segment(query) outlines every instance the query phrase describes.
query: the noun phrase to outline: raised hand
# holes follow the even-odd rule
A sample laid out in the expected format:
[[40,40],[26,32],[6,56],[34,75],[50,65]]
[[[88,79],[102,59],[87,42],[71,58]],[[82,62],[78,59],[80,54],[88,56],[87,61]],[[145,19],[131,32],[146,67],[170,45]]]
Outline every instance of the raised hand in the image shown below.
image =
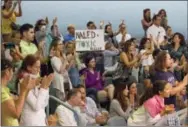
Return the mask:
[[47,76],[44,76],[43,80],[42,78],[41,88],[48,89],[51,84],[51,83],[54,78],[54,74],[53,73]]
[[49,24],[49,21],[47,16],[45,19],[46,24]]
[[19,1],[15,1],[13,5],[13,9],[14,8],[17,6],[18,2]]
[[125,24],[123,18],[121,21],[121,24]]
[[104,20],[100,21],[100,26],[103,26],[104,24]]
[[56,24],[58,19],[57,18],[56,16],[54,20],[53,18],[53,25],[55,25]]

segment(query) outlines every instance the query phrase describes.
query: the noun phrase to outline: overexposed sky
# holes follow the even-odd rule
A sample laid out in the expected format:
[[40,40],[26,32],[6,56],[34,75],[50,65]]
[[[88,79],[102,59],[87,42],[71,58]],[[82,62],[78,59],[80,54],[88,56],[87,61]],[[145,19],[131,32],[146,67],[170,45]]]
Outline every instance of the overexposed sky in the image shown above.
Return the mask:
[[36,20],[48,16],[51,21],[54,17],[58,17],[59,26],[63,32],[66,31],[66,26],[69,24],[75,24],[78,29],[85,29],[86,23],[90,20],[95,21],[97,25],[102,20],[103,20],[112,22],[114,29],[117,29],[119,23],[121,19],[124,19],[128,27],[128,31],[134,36],[138,36],[143,34],[142,26],[141,25],[141,21],[143,14],[143,9],[147,8],[151,8],[151,14],[157,13],[160,9],[164,8],[167,12],[168,16],[169,24],[174,29],[172,30],[181,32],[185,35],[188,29],[187,24],[187,1],[22,1],[23,12],[23,16],[18,20],[21,24],[26,22],[30,23],[35,24]]

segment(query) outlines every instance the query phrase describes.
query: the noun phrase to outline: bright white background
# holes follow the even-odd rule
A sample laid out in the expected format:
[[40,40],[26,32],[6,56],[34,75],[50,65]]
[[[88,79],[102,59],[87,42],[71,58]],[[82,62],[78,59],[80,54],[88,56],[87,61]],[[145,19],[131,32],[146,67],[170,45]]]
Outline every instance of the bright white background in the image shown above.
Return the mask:
[[134,36],[139,36],[139,37],[143,35],[143,29],[142,31],[141,21],[143,13],[143,8],[150,8],[152,15],[157,12],[162,8],[166,9],[168,15],[169,25],[172,26],[173,30],[181,32],[187,36],[187,29],[188,31],[187,22],[187,1],[44,1],[46,2],[40,1],[22,1],[23,9],[23,17],[18,20],[21,24],[26,22],[30,23],[35,24],[36,20],[44,17],[48,16],[51,21],[57,15],[60,27],[60,28],[63,33],[66,32],[66,26],[70,23],[75,24],[78,29],[85,29],[87,21],[92,20],[99,24],[99,20],[112,21],[114,29],[116,29],[121,19],[125,19],[125,21],[128,27],[128,31]]

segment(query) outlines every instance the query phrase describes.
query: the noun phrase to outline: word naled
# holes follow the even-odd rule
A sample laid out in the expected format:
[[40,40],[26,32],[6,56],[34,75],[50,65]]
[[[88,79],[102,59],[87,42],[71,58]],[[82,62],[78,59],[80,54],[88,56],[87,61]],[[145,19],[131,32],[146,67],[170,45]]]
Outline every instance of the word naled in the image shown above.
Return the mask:
[[76,36],[74,36],[78,39],[92,39],[98,36],[100,35],[98,35],[93,31],[78,31],[80,32],[76,32]]

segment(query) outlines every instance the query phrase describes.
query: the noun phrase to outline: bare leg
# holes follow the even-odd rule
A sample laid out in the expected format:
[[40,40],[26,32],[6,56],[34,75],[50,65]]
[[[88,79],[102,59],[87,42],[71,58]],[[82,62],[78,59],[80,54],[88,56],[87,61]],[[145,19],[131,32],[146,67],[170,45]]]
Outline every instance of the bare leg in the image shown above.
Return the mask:
[[106,87],[105,86],[105,90],[106,90],[108,94],[108,97],[111,101],[113,99],[114,95],[114,86],[111,84],[109,85]]

